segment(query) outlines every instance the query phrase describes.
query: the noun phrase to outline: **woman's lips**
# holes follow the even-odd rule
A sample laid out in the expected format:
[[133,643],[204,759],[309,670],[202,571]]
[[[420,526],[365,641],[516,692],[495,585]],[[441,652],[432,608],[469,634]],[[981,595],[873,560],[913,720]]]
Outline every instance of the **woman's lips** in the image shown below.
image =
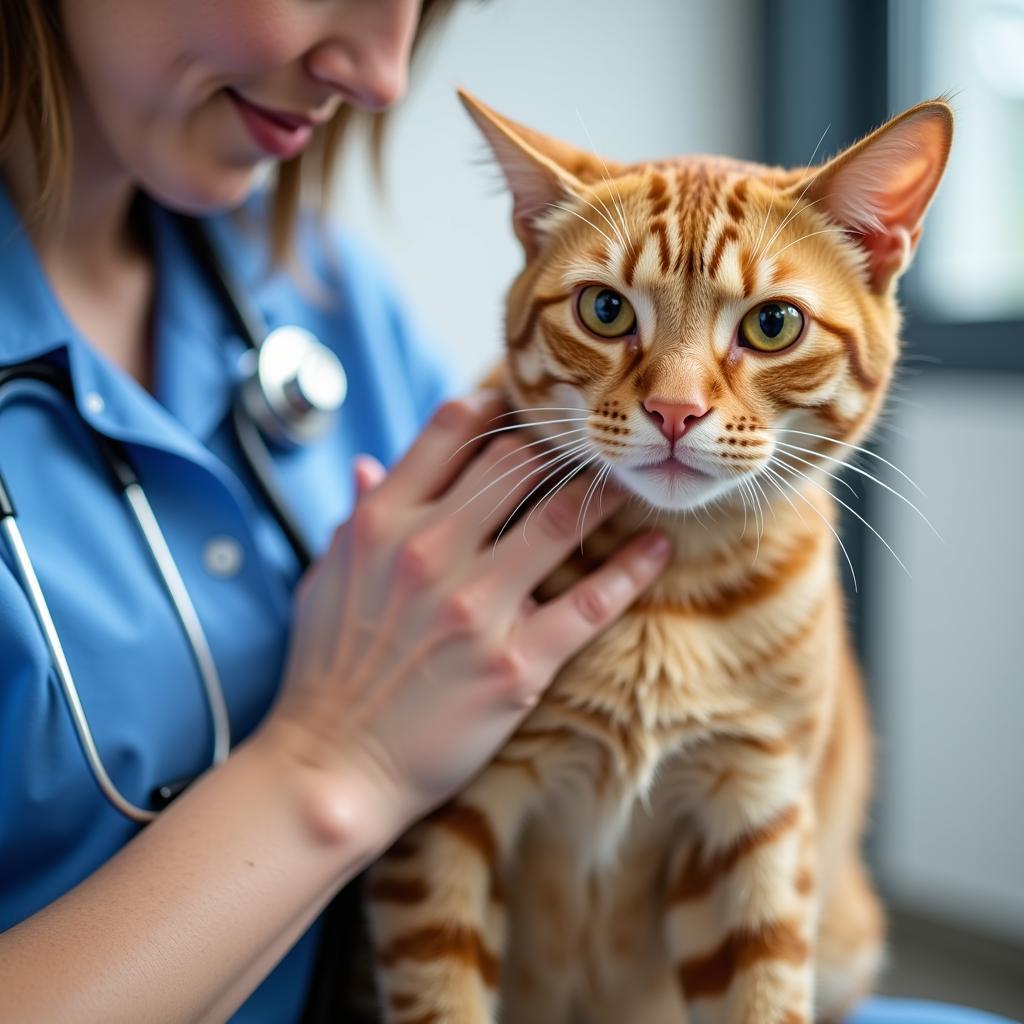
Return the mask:
[[283,160],[297,155],[310,141],[313,131],[313,122],[298,115],[292,115],[266,109],[252,103],[233,90],[227,89],[227,93],[235,105],[245,126],[256,144],[269,155]]

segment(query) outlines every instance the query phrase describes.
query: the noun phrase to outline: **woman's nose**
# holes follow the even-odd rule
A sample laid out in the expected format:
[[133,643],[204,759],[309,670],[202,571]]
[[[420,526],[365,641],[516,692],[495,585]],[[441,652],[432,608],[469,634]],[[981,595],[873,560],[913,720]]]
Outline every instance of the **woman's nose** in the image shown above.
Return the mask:
[[341,94],[344,99],[362,108],[374,111],[386,109],[398,101],[404,93],[407,83],[409,58],[419,11],[419,0],[375,0],[361,5],[358,18],[349,13],[344,25],[313,48],[306,56],[307,71],[315,79]]

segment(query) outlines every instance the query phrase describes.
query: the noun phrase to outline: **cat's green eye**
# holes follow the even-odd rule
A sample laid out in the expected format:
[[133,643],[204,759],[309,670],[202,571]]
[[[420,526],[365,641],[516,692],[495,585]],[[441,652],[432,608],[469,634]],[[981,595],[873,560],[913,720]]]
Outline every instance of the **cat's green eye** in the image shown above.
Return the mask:
[[636,315],[629,301],[615,290],[601,285],[595,285],[584,288],[579,295],[577,307],[580,320],[589,331],[602,338],[617,338],[633,333],[636,327]]
[[798,339],[803,329],[804,319],[800,311],[791,304],[784,302],[769,302],[752,309],[745,315],[740,325],[739,345],[764,352],[778,352],[789,347]]

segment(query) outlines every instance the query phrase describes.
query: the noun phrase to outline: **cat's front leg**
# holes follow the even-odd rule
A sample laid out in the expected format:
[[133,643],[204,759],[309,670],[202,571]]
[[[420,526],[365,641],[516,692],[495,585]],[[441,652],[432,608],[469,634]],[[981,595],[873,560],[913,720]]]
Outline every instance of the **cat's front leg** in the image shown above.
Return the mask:
[[369,871],[367,898],[383,1013],[391,1024],[429,1021],[448,1024],[490,1024],[497,1019],[501,964],[504,952],[506,921],[503,862],[519,833],[525,810],[537,789],[529,771],[498,759],[467,790],[413,827]]
[[813,949],[817,904],[814,889],[813,811],[809,796],[788,783],[800,777],[799,764],[772,765],[780,773],[776,779],[766,778],[763,763],[749,773],[734,765],[729,767],[715,796],[694,814],[693,831],[675,857],[667,891],[668,939],[678,982],[694,1024],[810,1024],[813,1001]]

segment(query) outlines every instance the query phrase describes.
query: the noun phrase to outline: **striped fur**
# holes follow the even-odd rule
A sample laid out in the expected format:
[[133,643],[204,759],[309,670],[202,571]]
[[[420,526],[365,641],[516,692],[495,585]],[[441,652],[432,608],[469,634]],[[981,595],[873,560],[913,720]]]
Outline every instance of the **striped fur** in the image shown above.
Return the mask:
[[[933,191],[949,142],[931,131],[947,109],[934,103],[880,128],[884,160],[867,141],[876,193],[846,196],[837,209],[877,210],[874,235],[845,232],[828,205],[837,179],[865,188],[847,152],[820,169],[788,171],[711,157],[612,167],[467,102],[502,162],[516,198],[516,226],[528,259],[507,300],[508,357],[499,375],[516,406],[584,409],[590,446],[628,487],[637,455],[663,442],[641,404],[651,396],[700,396],[711,410],[683,440],[714,479],[655,486],[605,525],[542,587],[541,598],[563,591],[643,526],[654,504],[675,544],[672,565],[626,615],[569,663],[500,754],[458,797],[413,828],[373,869],[369,897],[382,1002],[391,1023],[674,1024],[680,1021],[779,1024],[834,1020],[870,987],[881,957],[883,917],[861,862],[859,843],[869,789],[870,745],[861,685],[846,635],[835,545],[835,508],[821,472],[843,450],[787,428],[855,443],[867,433],[883,399],[897,353],[899,324],[893,283],[909,257],[884,195],[886,162],[908,152],[890,139],[922,123],[927,163],[916,179],[892,172],[913,245],[930,192],[913,208],[914,179]],[[791,350],[772,355],[737,350],[735,328],[745,311],[774,297],[798,303],[807,318],[806,335]],[[574,315],[574,298],[585,283],[606,284],[630,299],[640,324],[635,336],[607,342],[589,334]],[[739,487],[753,478],[760,484],[760,517]],[[779,454],[790,470],[764,471]],[[533,429],[552,438],[562,426]]]

